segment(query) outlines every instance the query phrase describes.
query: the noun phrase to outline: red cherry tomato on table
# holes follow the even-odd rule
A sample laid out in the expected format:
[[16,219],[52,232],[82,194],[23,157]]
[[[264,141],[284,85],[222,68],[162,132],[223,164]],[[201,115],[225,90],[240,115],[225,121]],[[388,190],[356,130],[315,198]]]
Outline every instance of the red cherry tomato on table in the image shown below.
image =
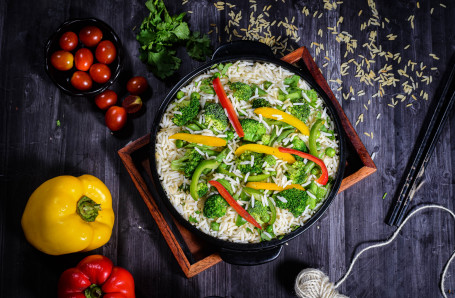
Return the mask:
[[95,26],[87,26],[83,28],[82,28],[79,33],[79,38],[82,43],[87,46],[90,47],[96,46],[102,39],[103,35],[102,31],[97,27]]
[[75,54],[75,65],[78,70],[84,71],[88,71],[93,63],[93,55],[91,51],[89,49],[85,48],[80,48]]
[[62,49],[66,51],[71,51],[75,49],[78,44],[78,39],[77,35],[73,32],[69,31],[70,32],[66,32],[61,36],[59,40],[59,44]]
[[99,63],[98,63],[91,65],[89,72],[92,79],[96,82],[100,84],[104,84],[105,83],[110,79],[111,75],[111,71],[109,67],[107,65]]
[[71,79],[71,83],[73,87],[77,89],[82,91],[86,91],[91,89],[93,83],[91,78],[86,72],[80,71],[75,71],[72,76]]
[[70,70],[73,66],[74,59],[73,55],[70,52],[66,51],[62,51],[60,50],[53,53],[50,60],[53,67],[57,69],[57,70],[64,71]]
[[126,123],[127,118],[127,114],[126,110],[122,107],[115,106],[111,106],[106,113],[105,118],[105,122],[108,128],[112,131],[117,131],[121,129]]
[[101,93],[95,97],[95,103],[101,110],[105,110],[112,106],[116,104],[117,100],[117,95],[114,91],[110,90],[105,90],[105,91]]
[[138,95],[143,93],[148,89],[148,85],[147,81],[144,77],[140,76],[138,76],[130,79],[127,83],[127,88],[128,92],[134,95]]
[[104,40],[99,43],[96,49],[95,54],[96,59],[101,63],[108,64],[112,63],[115,60],[116,56],[116,48],[114,44],[110,41],[108,40]]

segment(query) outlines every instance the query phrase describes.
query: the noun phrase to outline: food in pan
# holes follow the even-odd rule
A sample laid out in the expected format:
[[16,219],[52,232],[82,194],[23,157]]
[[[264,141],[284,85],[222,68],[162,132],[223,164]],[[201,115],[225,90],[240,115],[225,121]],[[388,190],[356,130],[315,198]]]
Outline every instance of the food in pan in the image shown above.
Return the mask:
[[243,61],[233,63],[219,64],[195,78],[176,93],[176,97],[168,106],[160,122],[160,129],[156,137],[156,153],[157,169],[163,187],[175,209],[186,219],[200,230],[217,238],[234,242],[253,243],[280,238],[301,226],[319,209],[329,193],[339,165],[339,148],[335,126],[322,99],[303,79],[291,72],[272,63]]

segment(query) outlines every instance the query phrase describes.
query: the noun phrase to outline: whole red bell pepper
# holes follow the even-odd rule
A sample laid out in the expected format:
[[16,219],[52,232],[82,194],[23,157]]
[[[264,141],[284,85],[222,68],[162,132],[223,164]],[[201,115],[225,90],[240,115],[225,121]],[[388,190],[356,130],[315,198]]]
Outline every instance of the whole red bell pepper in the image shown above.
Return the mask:
[[134,280],[131,274],[125,269],[120,267],[114,266],[110,259],[101,255],[91,255],[81,260],[75,268],[71,268],[64,271],[61,276],[58,285],[58,298],[95,298],[99,297],[110,298],[135,298],[134,285]]

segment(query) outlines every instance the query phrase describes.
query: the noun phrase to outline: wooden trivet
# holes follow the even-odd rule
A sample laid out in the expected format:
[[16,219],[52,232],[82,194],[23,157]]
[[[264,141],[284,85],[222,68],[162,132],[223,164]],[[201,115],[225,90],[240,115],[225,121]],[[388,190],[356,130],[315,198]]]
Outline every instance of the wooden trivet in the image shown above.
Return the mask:
[[[152,194],[154,187],[151,176],[148,152],[148,146],[150,142],[150,133],[123,147],[118,152],[121,159],[157,225],[183,272],[189,278],[196,275],[221,261],[220,256],[206,243],[199,239],[171,217],[168,211],[163,205],[156,202]],[[283,61],[293,64],[303,63],[319,85],[326,93],[334,105],[339,116],[346,135],[347,163],[344,177],[340,186],[339,193],[370,175],[376,171],[376,166],[335,97],[328,84],[306,47],[302,47],[282,58]],[[166,220],[166,218],[172,218],[172,220]]]

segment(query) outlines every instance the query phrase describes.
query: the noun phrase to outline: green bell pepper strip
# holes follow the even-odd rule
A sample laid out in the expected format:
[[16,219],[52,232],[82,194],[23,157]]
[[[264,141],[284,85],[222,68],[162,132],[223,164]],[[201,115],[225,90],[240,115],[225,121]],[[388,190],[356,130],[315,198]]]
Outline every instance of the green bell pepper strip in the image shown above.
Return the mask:
[[[271,176],[271,174],[262,174],[258,175],[249,176],[246,182],[259,182],[265,180]],[[242,180],[244,179],[242,175],[242,177],[240,177],[229,171],[224,167],[222,165],[217,168],[217,172],[221,174],[223,174],[233,178],[237,178],[237,177]]]
[[311,128],[310,132],[309,141],[309,148],[310,154],[316,157],[319,157],[319,153],[317,149],[316,142],[317,139],[320,135],[320,130],[324,123],[324,120],[320,119],[316,121]]
[[190,185],[190,193],[193,198],[196,202],[199,198],[197,191],[197,187],[199,180],[200,177],[206,168],[207,169],[212,170],[218,168],[219,164],[221,163],[215,160],[204,160],[198,165],[193,174],[192,179]]
[[276,220],[276,208],[274,204],[273,203],[272,199],[269,197],[266,199],[268,200],[268,204],[270,208],[271,212],[270,217],[270,219],[268,223],[269,225],[273,225],[273,224]]
[[218,179],[215,181],[218,181],[232,196],[233,192],[233,191],[229,181],[225,179]]
[[[280,144],[284,138],[285,139],[288,136],[293,132],[295,131],[295,128],[291,128],[293,129],[289,129],[283,130],[281,134],[277,137],[276,141],[274,141],[275,144],[275,142],[279,144]],[[270,146],[273,145],[272,143]]]
[[248,176],[247,181],[248,182],[259,182],[265,180],[271,176],[271,174],[262,174],[258,175]]

